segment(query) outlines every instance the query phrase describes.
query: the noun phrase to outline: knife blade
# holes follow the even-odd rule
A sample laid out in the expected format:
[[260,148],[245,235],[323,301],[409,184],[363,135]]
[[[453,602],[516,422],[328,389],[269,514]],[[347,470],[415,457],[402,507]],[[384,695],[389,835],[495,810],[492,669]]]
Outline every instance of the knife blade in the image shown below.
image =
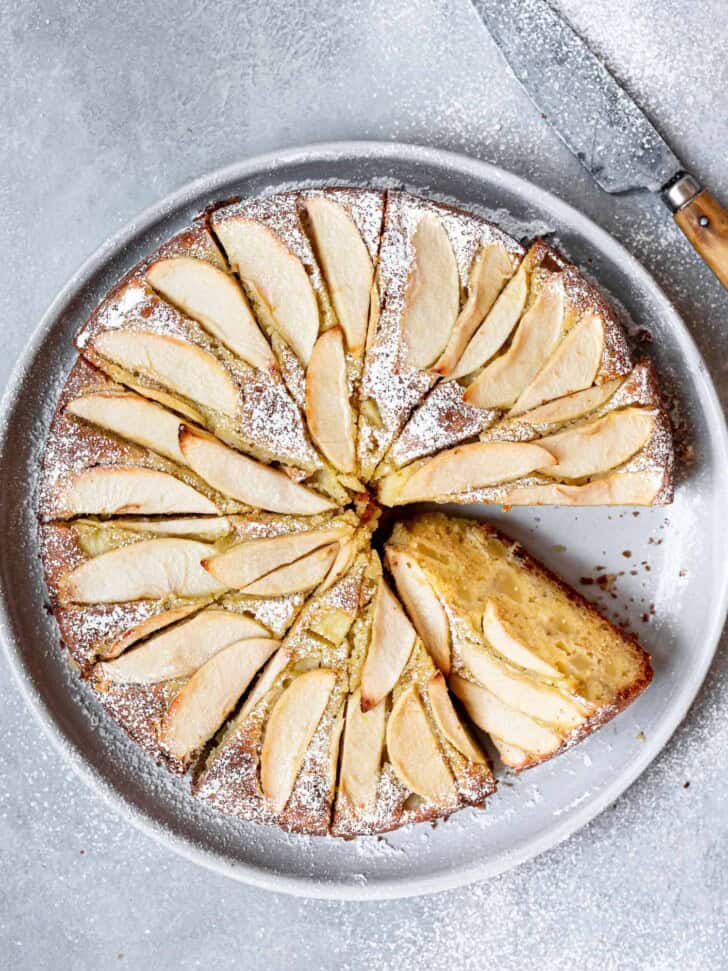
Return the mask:
[[728,289],[728,214],[683,166],[648,118],[576,32],[545,0],[472,0],[473,5],[491,34],[518,81],[555,131],[603,189],[613,194],[638,189],[660,192],[683,232],[723,284]]

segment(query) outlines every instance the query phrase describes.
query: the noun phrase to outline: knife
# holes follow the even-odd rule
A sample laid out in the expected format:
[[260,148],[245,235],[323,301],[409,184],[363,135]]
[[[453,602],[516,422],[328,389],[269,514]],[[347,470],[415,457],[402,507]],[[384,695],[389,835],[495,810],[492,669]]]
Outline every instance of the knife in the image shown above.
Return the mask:
[[660,193],[683,233],[724,287],[728,288],[728,211],[687,171],[636,103],[628,95],[588,46],[545,0],[471,0],[518,80],[551,126],[604,190],[613,194],[641,188]]

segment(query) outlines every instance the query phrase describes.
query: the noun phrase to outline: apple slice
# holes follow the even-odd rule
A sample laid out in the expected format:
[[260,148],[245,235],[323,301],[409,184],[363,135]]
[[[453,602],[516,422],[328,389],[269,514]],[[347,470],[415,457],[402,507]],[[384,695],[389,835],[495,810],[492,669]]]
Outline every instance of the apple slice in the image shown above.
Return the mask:
[[229,262],[270,316],[272,323],[303,364],[307,365],[319,331],[319,312],[316,296],[303,263],[294,255],[277,235],[261,223],[242,217],[235,217],[215,223],[215,231],[226,252]]
[[172,538],[156,538],[116,548],[80,564],[64,580],[61,600],[65,602],[86,603],[104,603],[125,602],[144,599],[163,599],[169,597],[202,597],[222,593],[226,588],[201,567],[201,561],[210,557],[215,547],[192,540]]
[[292,653],[291,649],[280,647],[269,661],[251,689],[242,706],[239,714],[236,718],[236,724],[242,724],[272,687],[279,676],[284,670],[292,659]]
[[333,527],[246,541],[238,544],[204,562],[203,566],[215,577],[231,589],[242,589],[254,581],[280,567],[290,564],[314,550],[344,538],[351,533],[352,527],[341,524]]
[[474,262],[469,275],[467,300],[456,321],[445,351],[435,365],[433,370],[446,377],[452,372],[460,360],[471,338],[486,316],[506,283],[513,276],[513,266],[511,257],[503,245],[495,242],[482,247]]
[[604,346],[604,325],[600,317],[589,312],[572,328],[534,379],[523,391],[510,411],[509,416],[519,415],[548,401],[590,388],[599,370]]
[[418,695],[416,686],[412,685],[402,693],[393,706],[387,725],[386,740],[388,757],[397,776],[408,789],[425,799],[437,803],[453,802],[457,794],[452,776],[438,745],[436,738]]
[[449,449],[424,462],[414,471],[405,470],[383,477],[379,484],[379,500],[387,505],[429,500],[470,491],[520,478],[537,469],[542,469],[556,461],[550,453],[536,444],[516,442],[478,442]]
[[249,616],[222,609],[209,608],[201,611],[193,618],[151,637],[143,644],[114,661],[99,664],[99,671],[107,680],[117,683],[153,684],[177,678],[189,677],[219,651],[235,642],[253,638],[268,638],[269,634],[265,627]]
[[214,542],[227,536],[232,531],[234,518],[219,516],[201,519],[197,517],[185,517],[156,520],[129,518],[120,519],[114,524],[116,528],[125,529],[137,533],[149,533],[161,536],[170,536],[194,538],[207,542]]
[[324,197],[313,197],[305,200],[304,207],[308,217],[316,251],[337,317],[346,338],[347,349],[355,356],[360,356],[364,349],[367,333],[374,273],[371,257],[353,220],[342,206]]
[[515,746],[525,752],[535,756],[544,756],[552,754],[562,745],[562,739],[555,731],[540,724],[521,712],[514,709],[505,704],[490,691],[457,675],[451,675],[449,685],[454,694],[463,704],[471,720],[494,739],[502,740],[511,746]]
[[347,540],[339,544],[338,551],[333,563],[319,588],[319,593],[322,593],[329,589],[340,579],[346,574],[353,563],[359,548],[357,543],[353,540]]
[[118,391],[101,391],[84,395],[71,401],[66,408],[66,412],[181,464],[186,466],[186,461],[180,450],[178,440],[180,418],[164,408],[133,393]]
[[188,464],[202,478],[220,492],[256,508],[273,512],[300,515],[313,515],[335,508],[334,503],[304,486],[291,480],[285,473],[254,460],[225,445],[218,440],[189,426],[182,426],[179,436],[180,448]]
[[95,339],[92,346],[100,355],[124,368],[147,376],[187,398],[215,411],[235,417],[241,403],[239,392],[225,368],[212,354],[193,344],[175,337],[145,331],[118,330],[102,332]]
[[195,408],[178,396],[170,394],[160,389],[132,381],[127,376],[122,383],[127,387],[141,396],[158,403],[164,407],[173,411],[198,424],[204,424],[204,416]]
[[491,735],[491,738],[498,751],[500,758],[504,765],[519,770],[529,759],[529,754],[516,746],[506,742],[497,736]]
[[506,620],[495,601],[489,600],[486,604],[482,619],[482,627],[485,638],[495,650],[507,660],[522,668],[538,673],[550,678],[559,679],[563,677],[557,668],[545,661],[519,637],[513,627]]
[[303,674],[293,680],[274,705],[266,729],[260,757],[260,775],[261,787],[274,812],[281,813],[288,802],[307,749],[323,715],[336,682],[336,676],[333,670],[321,668]]
[[550,463],[541,468],[546,474],[557,478],[574,479],[605,472],[625,462],[645,445],[651,436],[655,426],[655,414],[638,407],[628,407],[609,414],[595,421],[539,440],[539,444],[556,458],[556,463]]
[[94,466],[73,474],[62,486],[56,498],[56,516],[67,517],[78,515],[123,515],[131,513],[142,515],[166,515],[176,513],[199,514],[213,514],[219,512],[213,502],[193,488],[169,473],[147,468],[123,466]]
[[239,284],[232,276],[206,261],[188,257],[176,257],[157,260],[147,270],[146,279],[158,293],[200,324],[234,353],[251,365],[262,370],[274,370],[276,363],[272,351],[253,316]]
[[435,723],[444,737],[470,762],[478,764],[486,764],[486,760],[484,755],[461,723],[451,701],[445,679],[441,671],[437,671],[428,682],[428,695]]
[[401,598],[417,632],[439,669],[449,675],[451,663],[450,630],[446,612],[419,565],[416,561],[402,552],[393,548],[386,548],[386,563],[394,578],[398,593]]
[[460,291],[457,264],[448,235],[439,219],[428,212],[420,219],[412,238],[413,256],[408,279],[401,328],[407,362],[414,367],[423,369],[433,364],[445,350],[458,314]]
[[162,721],[160,728],[160,740],[165,749],[178,759],[187,760],[205,744],[217,731],[234,708],[257,672],[279,645],[278,641],[267,638],[242,640],[223,648],[200,667],[185,686],[174,698]]
[[533,380],[556,347],[561,337],[564,319],[564,288],[558,280],[546,284],[519,324],[509,348],[499,357],[487,366],[465,392],[464,400],[471,405],[482,408],[507,408],[513,404],[527,385]]
[[361,676],[361,709],[366,712],[378,705],[392,689],[402,673],[414,645],[416,634],[400,605],[384,580],[380,577],[373,607],[373,618],[369,645]]
[[540,721],[564,729],[572,729],[581,724],[588,713],[586,708],[567,698],[555,688],[538,682],[499,661],[486,650],[463,640],[460,646],[462,660],[477,681],[489,690],[506,705]]
[[311,437],[326,459],[341,473],[353,474],[356,466],[354,419],[350,402],[343,334],[341,327],[333,327],[321,334],[313,349],[306,375],[306,416]]
[[98,653],[99,657],[103,660],[108,660],[116,658],[134,644],[158,631],[183,619],[196,612],[200,609],[200,604],[196,603],[186,606],[162,611],[151,616],[130,628],[121,636],[102,646]]
[[519,487],[504,495],[503,502],[507,505],[553,505],[576,506],[637,505],[651,505],[663,487],[665,473],[661,470],[645,470],[636,472],[613,473],[582,485],[549,484]]
[[346,720],[339,779],[340,792],[345,796],[351,806],[360,814],[372,813],[375,807],[385,738],[386,710],[385,704],[381,703],[365,713],[361,709],[360,693],[358,689],[348,697]]
[[246,595],[262,597],[276,597],[310,590],[317,586],[325,578],[335,559],[338,551],[338,543],[333,543],[312,552],[292,563],[275,570],[245,587],[243,591]]
[[556,399],[533,409],[520,416],[520,420],[531,425],[564,423],[571,421],[599,408],[607,402],[622,384],[623,378],[617,378],[599,385]]
[[452,370],[449,376],[456,379],[469,375],[480,369],[497,353],[507,340],[523,313],[528,295],[528,278],[525,267],[522,265],[500,294],[492,309],[468,344],[461,357]]

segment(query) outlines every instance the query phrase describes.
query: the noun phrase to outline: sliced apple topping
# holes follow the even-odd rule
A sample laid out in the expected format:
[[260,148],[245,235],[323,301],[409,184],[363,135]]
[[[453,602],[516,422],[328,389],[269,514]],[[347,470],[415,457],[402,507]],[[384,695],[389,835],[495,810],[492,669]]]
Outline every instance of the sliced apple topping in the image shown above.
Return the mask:
[[165,515],[175,513],[202,514],[213,514],[218,512],[216,506],[206,497],[190,486],[168,473],[146,468],[123,466],[94,466],[74,474],[64,483],[57,496],[57,516],[88,515],[122,515],[133,513],[140,515]]
[[201,560],[209,558],[214,548],[210,545],[191,540],[172,538],[156,538],[116,548],[84,562],[71,571],[63,583],[62,601],[81,603],[103,603],[126,602],[143,599],[164,599],[168,597],[202,597],[224,592],[225,588],[201,566]]
[[557,689],[547,684],[543,684],[501,662],[484,649],[465,641],[460,646],[461,658],[474,677],[505,704],[540,721],[565,729],[572,729],[581,724],[589,712],[586,703],[581,704],[568,698]]
[[607,402],[622,384],[622,378],[617,378],[599,385],[554,400],[528,411],[519,417],[522,421],[532,425],[547,424],[560,424],[577,419],[600,407]]
[[166,627],[176,623],[201,609],[198,603],[190,605],[164,610],[149,617],[145,620],[129,629],[121,636],[108,643],[104,644],[98,652],[99,657],[106,660],[116,658],[133,645]]
[[217,653],[201,667],[173,700],[160,725],[160,739],[166,750],[179,759],[187,759],[200,749],[218,730],[246,690],[257,672],[279,645],[278,641],[268,638],[243,640],[232,644]]
[[484,245],[475,259],[469,275],[467,300],[456,321],[445,351],[435,365],[433,370],[444,376],[448,376],[458,364],[471,338],[486,316],[506,283],[513,276],[513,266],[511,257],[503,245],[496,243]]
[[432,365],[445,350],[458,314],[460,292],[457,264],[447,232],[438,218],[428,212],[419,222],[412,238],[413,257],[408,280],[401,326],[408,364],[418,368],[426,368]]
[[354,809],[361,814],[371,813],[375,808],[385,737],[386,713],[385,703],[381,703],[366,712],[362,712],[359,689],[350,694],[348,701],[339,780],[340,790]]
[[248,694],[241,708],[237,720],[241,724],[251,713],[272,688],[278,677],[292,660],[292,653],[291,649],[280,647],[268,662]]
[[316,297],[304,265],[275,233],[260,223],[243,217],[235,217],[215,223],[215,229],[231,264],[242,280],[265,309],[276,329],[304,365],[308,364],[319,330],[319,312]]
[[204,567],[215,577],[231,589],[241,589],[274,570],[292,563],[301,557],[321,547],[343,539],[351,534],[352,528],[347,523],[332,527],[246,541],[235,545],[224,552],[203,563]]
[[528,279],[526,268],[522,265],[500,294],[492,309],[474,335],[449,375],[454,378],[461,378],[474,373],[486,364],[504,345],[523,313],[528,295]]
[[240,286],[233,277],[206,261],[188,257],[175,257],[157,260],[147,271],[147,280],[158,293],[195,320],[239,357],[256,368],[270,370],[275,369],[275,359],[251,312]]
[[558,281],[550,281],[544,287],[519,324],[509,348],[485,368],[465,393],[464,398],[471,405],[483,408],[507,408],[512,406],[521,393],[534,378],[556,347],[561,336],[564,319],[564,293],[562,284]]
[[137,533],[149,533],[154,535],[184,537],[199,539],[206,542],[214,542],[227,536],[232,531],[234,519],[223,516],[202,518],[195,517],[184,517],[156,520],[129,518],[120,519],[114,524],[118,529],[125,529]]
[[319,587],[319,592],[322,593],[331,588],[337,581],[343,577],[353,563],[359,548],[357,542],[352,539],[340,543],[334,560],[326,576]]
[[520,415],[548,401],[587,389],[592,385],[600,366],[604,345],[604,326],[600,316],[591,313],[586,315],[572,328],[534,379],[524,390],[509,413],[510,416]]
[[177,395],[170,394],[158,388],[133,381],[125,376],[124,382],[125,386],[143,397],[151,400],[173,411],[198,424],[204,424],[204,417],[201,412]]
[[[504,703],[489,690],[457,675],[451,675],[449,685],[455,695],[463,704],[468,715],[473,722],[495,740],[502,740],[510,746],[514,746],[530,755],[541,757],[549,755],[556,751],[562,743],[561,737],[552,729],[540,724],[530,717]],[[516,767],[525,760],[519,758]],[[505,756],[501,749],[501,757]]]
[[389,505],[436,499],[444,496],[464,493],[520,478],[537,469],[543,469],[556,462],[550,452],[536,444],[516,442],[478,442],[453,448],[425,461],[413,472],[407,469],[384,477],[379,484],[380,501]]
[[495,601],[491,600],[486,603],[482,621],[482,628],[486,639],[495,650],[507,660],[518,666],[550,678],[559,679],[563,677],[557,668],[545,661],[529,646],[502,614]]
[[655,426],[655,414],[641,408],[632,406],[611,413],[595,421],[539,440],[539,444],[556,458],[556,463],[550,463],[541,468],[547,475],[567,479],[575,479],[606,472],[625,462],[645,445],[651,436]]
[[266,597],[276,597],[311,590],[325,579],[336,557],[338,550],[338,543],[333,543],[316,550],[288,565],[275,570],[245,587],[243,592],[251,596]]
[[273,512],[303,515],[314,515],[334,508],[334,503],[304,486],[291,480],[286,474],[250,458],[225,445],[216,439],[188,426],[182,426],[179,437],[180,448],[188,464],[199,476],[219,491],[253,507]]
[[477,764],[485,764],[486,760],[484,755],[461,723],[450,698],[446,682],[441,671],[437,671],[428,682],[428,695],[435,723],[444,737],[463,755],[471,762]]
[[355,471],[356,461],[354,419],[350,402],[343,334],[341,327],[333,327],[321,334],[313,348],[306,376],[306,416],[311,437],[325,457],[340,473],[351,474]]
[[293,680],[274,705],[266,729],[260,757],[260,777],[261,787],[274,812],[279,813],[283,811],[290,797],[307,749],[325,710],[336,681],[336,675],[331,669],[320,668],[303,674]]
[[387,548],[386,563],[395,581],[400,596],[420,638],[440,670],[449,676],[451,663],[450,630],[446,612],[419,565],[415,560],[394,548]]
[[152,684],[177,678],[189,677],[219,651],[235,642],[253,638],[268,638],[268,630],[249,616],[222,609],[209,608],[201,611],[194,617],[151,637],[143,644],[113,661],[99,665],[99,673],[108,680],[117,683],[129,683]]
[[449,803],[455,798],[456,792],[453,777],[446,763],[417,692],[416,686],[412,685],[403,692],[394,704],[388,721],[386,735],[387,753],[395,773],[406,787],[424,799],[437,803]]
[[373,264],[366,246],[354,222],[342,206],[324,197],[313,197],[306,200],[304,205],[308,218],[317,254],[338,320],[343,329],[347,348],[352,355],[359,356],[363,351],[366,339],[374,274]]
[[213,410],[231,416],[236,414],[240,405],[239,392],[223,365],[210,353],[193,344],[178,338],[145,331],[118,330],[103,332],[94,339],[93,347],[102,356],[124,368],[136,373],[145,375],[189,399]]
[[644,470],[635,472],[613,473],[582,485],[548,484],[518,487],[505,494],[503,500],[506,505],[547,505],[580,506],[649,505],[653,503],[664,485],[664,472],[660,470]]
[[148,448],[184,466],[186,462],[180,450],[178,440],[180,418],[164,408],[133,393],[121,391],[101,391],[86,394],[69,402],[66,411],[138,445]]
[[393,688],[400,676],[408,660],[415,642],[416,633],[399,603],[384,580],[380,578],[374,602],[372,626],[369,645],[361,676],[361,710],[366,712],[380,703]]

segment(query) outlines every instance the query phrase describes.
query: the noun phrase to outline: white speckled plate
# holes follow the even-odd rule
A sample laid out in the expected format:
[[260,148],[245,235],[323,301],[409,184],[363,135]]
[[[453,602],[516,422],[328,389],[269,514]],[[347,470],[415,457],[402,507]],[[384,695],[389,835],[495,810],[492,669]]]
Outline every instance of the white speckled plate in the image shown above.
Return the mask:
[[[128,820],[192,860],[261,887],[308,896],[369,899],[433,892],[491,876],[540,853],[576,831],[618,797],[658,754],[684,716],[707,671],[725,619],[728,593],[728,516],[728,440],[724,420],[702,359],[679,317],[644,269],[616,242],[586,218],[545,191],[495,167],[461,156],[413,146],[372,143],[345,143],[304,148],[246,161],[190,184],[138,217],[129,227],[103,245],[73,277],[46,313],[18,366],[3,403],[0,433],[0,473],[4,488],[0,519],[4,547],[0,572],[0,618],[7,651],[30,707],[80,774]],[[517,236],[551,230],[570,256],[621,301],[631,318],[652,333],[651,351],[695,449],[690,466],[680,468],[676,500],[671,507],[648,510],[471,510],[498,522],[575,585],[598,572],[617,575],[610,592],[593,585],[580,587],[612,615],[635,629],[653,656],[657,676],[650,690],[615,721],[568,753],[501,786],[484,811],[467,810],[434,828],[424,825],[384,837],[351,841],[295,837],[214,814],[188,797],[185,784],[156,769],[102,712],[89,691],[74,677],[59,646],[56,626],[43,607],[45,593],[37,550],[34,497],[38,466],[57,392],[74,358],[72,336],[83,319],[121,274],[213,200],[313,182],[378,183],[393,181],[489,214]]]

